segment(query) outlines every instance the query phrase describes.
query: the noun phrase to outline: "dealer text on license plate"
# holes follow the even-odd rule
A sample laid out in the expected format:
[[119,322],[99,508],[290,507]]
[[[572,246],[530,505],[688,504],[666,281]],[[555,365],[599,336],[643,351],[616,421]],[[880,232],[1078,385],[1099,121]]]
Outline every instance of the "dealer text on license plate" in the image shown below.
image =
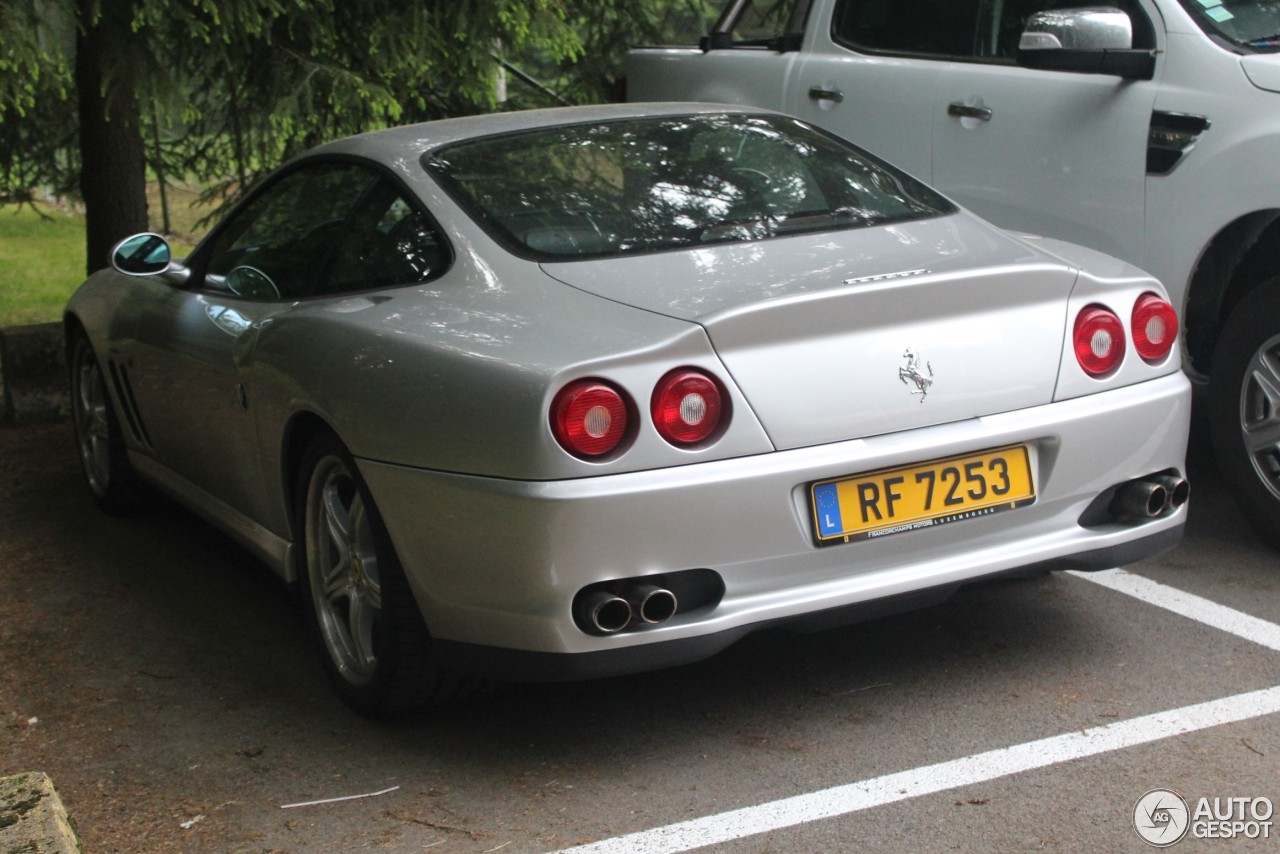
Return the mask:
[[1018,445],[814,483],[810,488],[816,538],[819,544],[831,544],[915,530],[1006,510],[1032,503],[1035,498],[1028,451],[1025,445]]

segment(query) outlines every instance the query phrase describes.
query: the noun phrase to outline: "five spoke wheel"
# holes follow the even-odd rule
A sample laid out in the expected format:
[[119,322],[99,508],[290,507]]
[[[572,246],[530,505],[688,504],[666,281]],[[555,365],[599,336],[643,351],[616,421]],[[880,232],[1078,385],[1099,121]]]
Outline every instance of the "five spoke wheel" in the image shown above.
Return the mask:
[[382,607],[382,593],[377,550],[365,502],[351,472],[343,460],[331,455],[319,460],[312,474],[306,502],[306,555],[310,587],[322,640],[334,665],[346,680],[354,685],[366,685],[375,676],[378,662],[375,647],[375,625]]
[[1280,277],[1257,286],[1235,306],[1222,330],[1213,356],[1209,414],[1217,465],[1242,511],[1262,537],[1280,548]]
[[434,660],[431,639],[381,517],[350,453],[336,437],[324,431],[311,439],[300,466],[295,510],[296,528],[302,549],[299,578],[307,613],[320,644],[324,666],[339,696],[356,711],[376,717],[391,716],[460,694],[471,682],[442,674]]

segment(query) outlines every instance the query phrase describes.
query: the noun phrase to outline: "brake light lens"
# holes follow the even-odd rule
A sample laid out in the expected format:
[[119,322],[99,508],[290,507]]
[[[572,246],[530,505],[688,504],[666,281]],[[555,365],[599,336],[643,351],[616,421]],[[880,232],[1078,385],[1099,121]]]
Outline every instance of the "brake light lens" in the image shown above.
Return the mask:
[[1170,303],[1153,293],[1145,293],[1135,303],[1132,316],[1132,332],[1135,349],[1144,360],[1150,363],[1160,362],[1166,358],[1172,349],[1177,336],[1178,322],[1176,311]]
[[604,457],[617,449],[628,435],[631,407],[622,392],[599,380],[585,379],[572,382],[558,392],[552,403],[551,418],[553,432],[560,445],[571,454],[584,459],[594,459]]
[[687,447],[696,445],[716,436],[727,414],[727,403],[720,383],[711,376],[698,370],[683,368],[669,372],[657,384],[651,402],[651,414],[658,433],[670,444]]
[[1076,358],[1082,369],[1092,377],[1102,377],[1114,371],[1123,359],[1125,348],[1125,334],[1121,319],[1107,308],[1097,305],[1091,305],[1084,308],[1076,318],[1073,333],[1073,342]]

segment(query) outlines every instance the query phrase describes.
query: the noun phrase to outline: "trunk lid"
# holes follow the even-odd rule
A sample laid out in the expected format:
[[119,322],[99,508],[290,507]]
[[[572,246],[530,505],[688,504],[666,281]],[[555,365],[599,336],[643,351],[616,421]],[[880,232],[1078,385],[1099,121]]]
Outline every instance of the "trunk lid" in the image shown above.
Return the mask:
[[700,324],[777,449],[787,449],[910,429],[1050,403],[1061,359],[1068,297],[1076,279],[1076,269],[964,213],[949,217],[885,227],[822,233],[656,254],[543,265],[546,272],[566,284],[627,305]]

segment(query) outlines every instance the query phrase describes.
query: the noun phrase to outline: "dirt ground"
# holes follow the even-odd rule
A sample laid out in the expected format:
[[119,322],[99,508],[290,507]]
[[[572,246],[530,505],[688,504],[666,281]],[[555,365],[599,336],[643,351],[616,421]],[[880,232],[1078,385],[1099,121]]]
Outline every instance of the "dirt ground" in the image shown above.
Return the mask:
[[[426,721],[377,726],[348,713],[330,694],[287,589],[248,554],[183,510],[160,506],[138,519],[113,519],[98,512],[80,480],[68,424],[0,429],[0,776],[38,769],[51,775],[88,852],[315,851],[402,848],[406,826],[435,851],[484,851],[502,843],[491,829],[468,827],[451,812],[449,781],[436,779],[430,742],[470,712],[464,707]],[[287,804],[378,791],[408,783],[406,772],[414,779],[390,796],[320,808],[281,810]]]
[[[325,686],[286,664],[303,656],[288,646],[302,633],[272,631],[270,623],[292,619],[284,591],[245,555],[184,513],[159,509],[142,521],[110,519],[98,513],[80,480],[67,423],[0,430],[0,661],[3,774],[39,769],[51,774],[89,852],[196,850],[181,823],[197,818],[216,829],[218,813],[231,808],[264,760],[259,730],[289,725],[272,717],[270,695],[319,694]],[[220,745],[191,744],[189,753],[179,748],[183,726],[213,727]],[[205,833],[198,846],[202,851],[234,846],[237,841]],[[215,612],[236,616],[216,625],[203,615],[210,600],[221,601]],[[261,644],[223,643],[228,631],[261,637]],[[265,675],[242,681],[224,677],[250,669]],[[230,787],[208,782],[214,774],[236,780]],[[218,563],[235,568],[207,574],[205,570]],[[161,532],[140,539],[139,525]],[[260,662],[235,661],[247,654],[263,656]]]
[[[695,691],[711,671],[695,667],[667,674],[566,685],[513,687],[393,724],[369,722],[350,712],[333,696],[288,589],[249,554],[194,516],[164,502],[137,518],[112,518],[99,512],[81,481],[68,423],[0,429],[0,776],[36,770],[50,774],[89,854],[128,852],[346,852],[351,851],[518,852],[555,850],[615,832],[611,811],[635,820],[638,784],[618,775],[635,762],[688,763],[671,755],[668,733],[675,728],[694,740],[720,737],[718,717],[671,701],[669,691]],[[756,686],[739,675],[724,675],[712,689],[724,703],[750,709]],[[683,788],[651,796],[644,809],[671,807]],[[287,805],[379,792],[375,797],[284,810]],[[750,672],[756,665],[748,646],[741,664]]]

